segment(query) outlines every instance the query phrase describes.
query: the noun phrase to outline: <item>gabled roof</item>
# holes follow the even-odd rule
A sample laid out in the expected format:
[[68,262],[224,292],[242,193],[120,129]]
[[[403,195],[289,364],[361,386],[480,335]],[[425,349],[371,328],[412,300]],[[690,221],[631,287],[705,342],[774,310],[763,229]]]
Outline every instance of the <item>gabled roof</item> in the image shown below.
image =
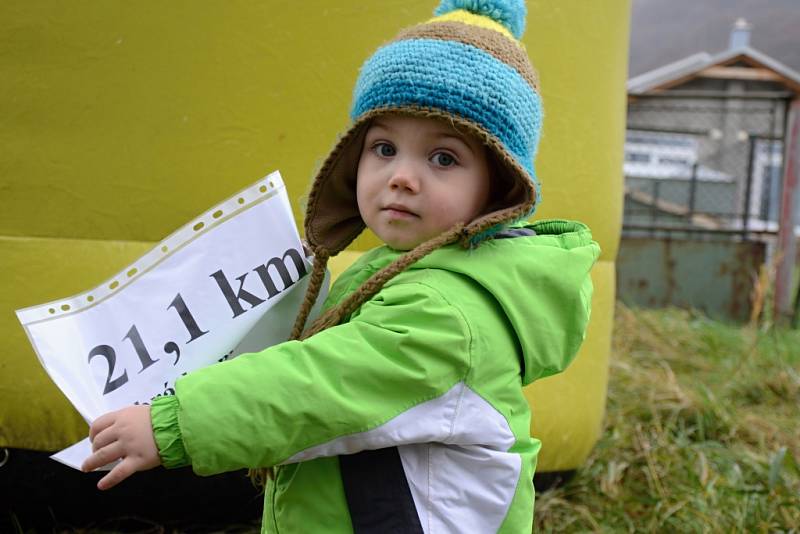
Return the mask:
[[[800,74],[769,56],[749,46],[743,46],[712,55],[706,52],[698,53],[632,78],[627,81],[628,95],[637,95],[659,92],[676,86],[698,77],[715,77],[719,78],[734,77],[772,81],[780,83],[796,94],[800,96]],[[739,62],[747,63],[752,68],[734,67],[730,66]],[[745,71],[754,70],[749,74]]]

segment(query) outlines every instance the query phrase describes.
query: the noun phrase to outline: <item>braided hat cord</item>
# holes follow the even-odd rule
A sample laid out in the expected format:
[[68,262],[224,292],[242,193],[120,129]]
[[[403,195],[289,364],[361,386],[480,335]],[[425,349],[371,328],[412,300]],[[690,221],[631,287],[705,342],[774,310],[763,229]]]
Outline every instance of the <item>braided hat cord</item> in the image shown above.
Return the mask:
[[343,319],[359,308],[362,304],[373,296],[392,278],[403,271],[409,266],[439,248],[460,239],[464,226],[460,223],[447,231],[417,246],[374,274],[338,305],[328,310],[313,323],[309,329],[305,331],[300,339],[305,339],[330,327],[338,325]]
[[294,324],[289,339],[294,340],[303,339],[302,335],[304,327],[311,310],[317,299],[325,276],[325,270],[329,257],[329,253],[324,247],[319,247],[314,250],[314,262],[307,290]]

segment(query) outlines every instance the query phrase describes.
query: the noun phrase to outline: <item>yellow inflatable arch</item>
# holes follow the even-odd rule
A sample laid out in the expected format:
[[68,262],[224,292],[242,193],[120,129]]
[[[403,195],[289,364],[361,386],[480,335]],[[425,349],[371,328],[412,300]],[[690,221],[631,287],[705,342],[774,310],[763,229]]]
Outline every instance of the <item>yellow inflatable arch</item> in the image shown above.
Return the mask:
[[[286,179],[300,221],[302,197],[313,171],[346,124],[350,94],[359,65],[369,53],[403,27],[429,18],[436,0],[398,2],[330,1],[226,3],[94,2],[77,5],[51,0],[36,2],[10,0],[0,4],[0,106],[0,205],[0,332],[4,341],[0,370],[0,447],[54,451],[85,437],[88,427],[46,376],[13,313],[15,309],[74,294],[107,278],[190,218],[277,167]],[[541,77],[546,114],[544,135],[537,166],[545,199],[536,217],[575,218],[589,223],[604,252],[593,274],[596,290],[589,336],[573,366],[563,375],[543,380],[526,391],[534,413],[532,432],[544,442],[538,471],[558,471],[579,468],[598,438],[603,418],[614,299],[614,266],[621,220],[621,179],[629,0],[560,0],[556,2],[529,2],[528,25],[524,40]],[[331,263],[335,275],[375,240],[367,234]]]

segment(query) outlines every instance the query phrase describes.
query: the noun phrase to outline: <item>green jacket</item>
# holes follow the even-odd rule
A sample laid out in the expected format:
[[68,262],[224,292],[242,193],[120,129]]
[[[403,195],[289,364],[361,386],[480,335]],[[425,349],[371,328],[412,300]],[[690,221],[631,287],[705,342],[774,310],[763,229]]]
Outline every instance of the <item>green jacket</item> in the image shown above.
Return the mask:
[[[589,317],[592,288],[589,272],[600,252],[587,227],[579,223],[553,220],[528,225],[537,235],[493,239],[468,252],[455,245],[438,249],[395,277],[345,321],[304,341],[291,341],[193,372],[177,382],[175,396],[157,399],[152,405],[152,423],[162,459],[167,468],[191,463],[196,474],[207,475],[246,467],[279,466],[266,492],[263,531],[275,533],[330,533],[369,532],[531,532],[534,493],[532,482],[540,442],[530,437],[530,411],[521,386],[565,369],[582,342]],[[381,246],[363,255],[334,284],[324,306],[334,306],[400,253]]]

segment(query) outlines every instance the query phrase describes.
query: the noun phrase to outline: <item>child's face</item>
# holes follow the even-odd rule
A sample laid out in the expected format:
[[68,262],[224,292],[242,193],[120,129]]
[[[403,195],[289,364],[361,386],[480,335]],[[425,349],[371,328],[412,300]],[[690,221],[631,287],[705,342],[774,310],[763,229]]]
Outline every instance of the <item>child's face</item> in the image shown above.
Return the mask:
[[357,197],[360,214],[368,227],[386,244],[398,250],[408,250],[450,228],[458,222],[468,223],[483,212],[489,200],[489,168],[485,147],[470,135],[456,130],[451,124],[434,119],[392,115],[376,118],[367,131],[358,166],[357,185]]

